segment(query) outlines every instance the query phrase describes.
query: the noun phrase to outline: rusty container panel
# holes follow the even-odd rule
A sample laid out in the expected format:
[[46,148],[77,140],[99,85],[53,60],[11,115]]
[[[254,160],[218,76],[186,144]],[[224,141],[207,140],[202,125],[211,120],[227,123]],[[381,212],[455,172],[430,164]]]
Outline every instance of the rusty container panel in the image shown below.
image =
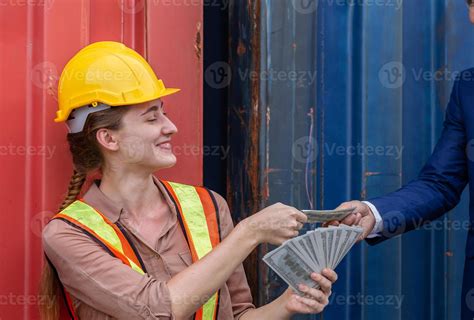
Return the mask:
[[2,210],[0,240],[1,269],[0,282],[0,319],[39,319],[38,304],[43,302],[37,293],[39,277],[43,262],[43,257],[40,238],[42,227],[56,211],[64,197],[72,170],[72,166],[66,141],[66,127],[53,122],[57,106],[55,97],[58,77],[67,60],[81,48],[92,42],[104,40],[120,41],[135,49],[146,57],[159,77],[165,80],[166,86],[183,88],[179,94],[165,99],[169,116],[177,124],[179,132],[174,138],[174,146],[177,150],[178,165],[159,174],[167,179],[196,184],[202,184],[202,94],[200,42],[202,19],[202,5],[170,6],[168,2],[132,0],[45,0],[41,1],[11,1],[0,3],[0,116],[4,121],[0,138],[0,181]]
[[[468,19],[465,1],[331,1],[303,0],[283,1],[263,0],[254,2],[231,1],[229,26],[232,81],[230,88],[229,139],[231,154],[229,161],[229,194],[237,220],[275,202],[283,202],[299,208],[332,209],[345,200],[371,198],[394,190],[414,178],[429,156],[440,133],[449,94],[456,73],[474,65],[474,39],[468,35],[473,31]],[[362,243],[353,248],[337,270],[340,276],[323,318],[331,319],[460,319],[461,286],[466,230],[442,227],[415,231],[374,247]],[[264,246],[246,262],[253,291],[259,305],[273,301],[286,287],[285,283],[259,260],[272,246]],[[434,225],[443,226],[455,221],[467,222],[467,200],[465,194],[462,202]],[[294,319],[321,319],[319,315],[301,316]]]

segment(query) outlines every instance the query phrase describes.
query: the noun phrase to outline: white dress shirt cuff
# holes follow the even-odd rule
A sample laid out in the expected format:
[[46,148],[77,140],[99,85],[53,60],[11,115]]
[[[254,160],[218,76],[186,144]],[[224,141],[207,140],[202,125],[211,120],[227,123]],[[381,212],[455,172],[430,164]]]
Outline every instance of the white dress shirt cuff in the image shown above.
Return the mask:
[[368,205],[373,214],[375,218],[375,223],[374,227],[372,231],[367,237],[368,238],[372,238],[380,236],[380,232],[382,232],[383,228],[383,221],[381,216],[379,212],[375,206],[371,203],[367,201],[361,201],[364,203]]

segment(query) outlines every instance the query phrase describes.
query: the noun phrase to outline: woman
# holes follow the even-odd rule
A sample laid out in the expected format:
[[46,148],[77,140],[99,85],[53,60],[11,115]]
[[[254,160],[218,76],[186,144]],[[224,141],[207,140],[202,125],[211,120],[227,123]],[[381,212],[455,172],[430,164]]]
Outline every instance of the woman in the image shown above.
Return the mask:
[[[278,203],[268,207],[242,221],[234,228],[226,201],[219,194],[201,187],[187,186],[159,180],[152,175],[155,171],[173,166],[176,162],[170,142],[177,129],[164,112],[162,98],[179,90],[165,88],[162,81],[157,79],[148,63],[136,52],[117,42],[99,42],[88,46],[75,55],[63,70],[59,84],[59,109],[55,122],[66,121],[70,132],[67,136],[73,160],[74,170],[67,195],[57,214],[43,230],[43,246],[48,259],[42,279],[42,293],[53,298],[63,284],[72,317],[80,319],[192,319],[194,314],[195,319],[289,319],[294,313],[319,313],[327,304],[332,284],[338,276],[331,270],[325,270],[320,274],[313,273],[311,277],[320,285],[321,290],[300,286],[305,296],[299,296],[289,288],[276,300],[260,308],[253,305],[242,262],[259,243],[279,244],[297,235],[307,217],[294,208]],[[102,180],[96,180],[81,199],[77,199],[87,174],[98,170]],[[59,307],[55,305],[43,305],[42,315],[46,319],[56,319]]]

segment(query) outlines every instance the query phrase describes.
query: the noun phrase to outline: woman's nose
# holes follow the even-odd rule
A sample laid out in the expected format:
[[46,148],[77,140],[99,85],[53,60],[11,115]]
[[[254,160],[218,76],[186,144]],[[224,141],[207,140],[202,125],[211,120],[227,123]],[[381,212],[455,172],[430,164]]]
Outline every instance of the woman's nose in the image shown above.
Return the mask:
[[166,119],[166,121],[162,129],[163,133],[167,135],[170,135],[174,134],[178,132],[178,130],[176,126],[169,118],[165,117]]

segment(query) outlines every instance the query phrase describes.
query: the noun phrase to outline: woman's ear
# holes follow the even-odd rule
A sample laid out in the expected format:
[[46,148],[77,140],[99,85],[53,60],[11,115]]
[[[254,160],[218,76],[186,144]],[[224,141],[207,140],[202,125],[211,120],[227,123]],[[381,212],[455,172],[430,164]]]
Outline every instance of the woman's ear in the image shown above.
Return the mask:
[[119,147],[118,144],[117,137],[111,130],[103,128],[100,128],[96,133],[96,138],[99,144],[107,150],[113,151],[117,151]]

